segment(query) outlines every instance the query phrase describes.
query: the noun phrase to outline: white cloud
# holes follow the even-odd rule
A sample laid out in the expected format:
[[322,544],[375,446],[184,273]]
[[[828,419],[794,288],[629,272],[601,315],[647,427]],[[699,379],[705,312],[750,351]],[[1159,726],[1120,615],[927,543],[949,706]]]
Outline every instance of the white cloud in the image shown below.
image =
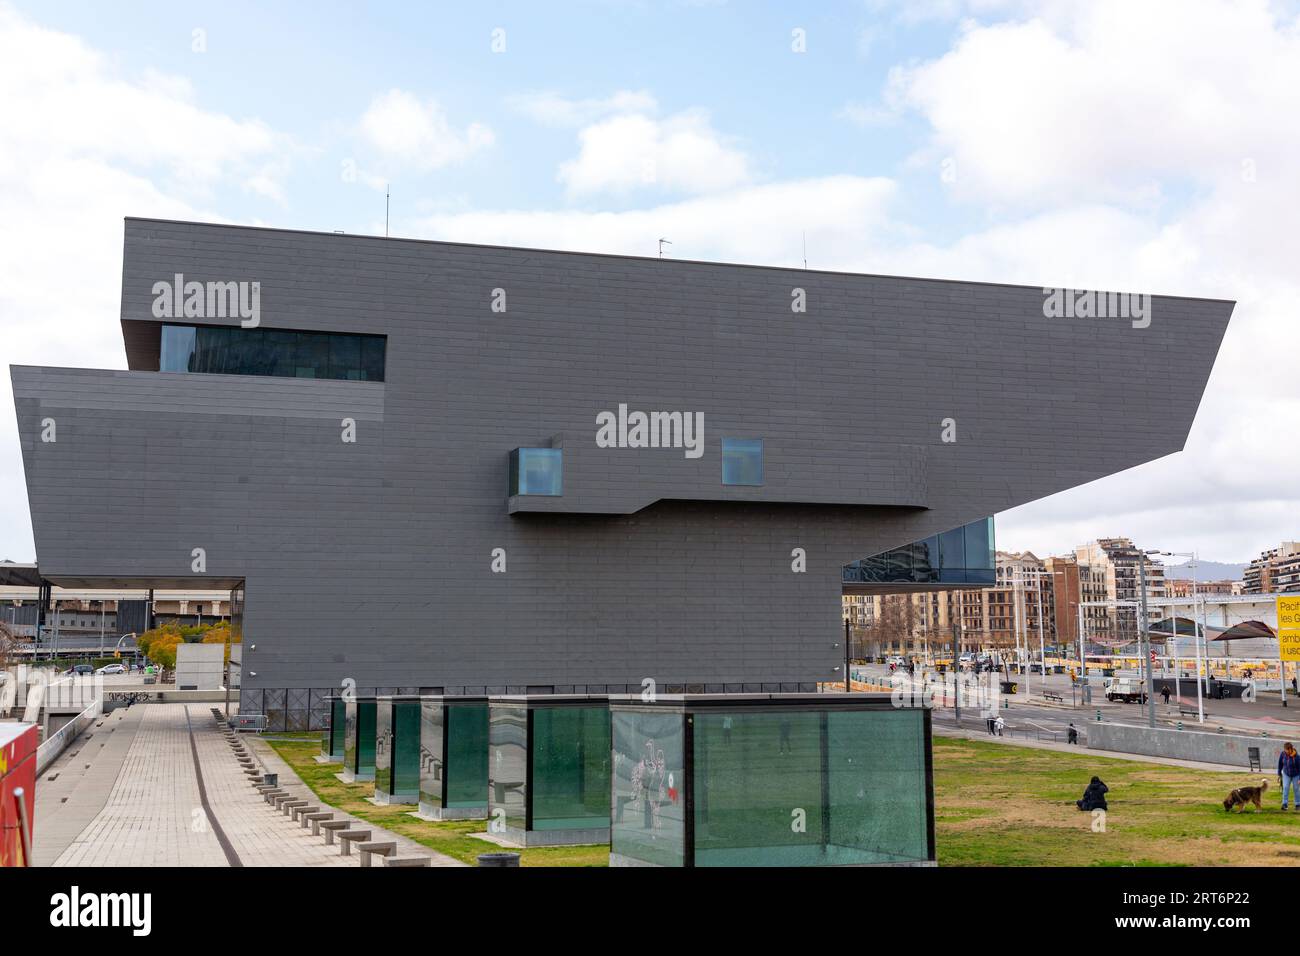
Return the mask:
[[550,211],[475,211],[436,215],[413,223],[414,234],[428,238],[636,255],[656,255],[659,237],[673,241],[666,254],[676,258],[733,261],[795,267],[802,263],[804,232],[812,267],[833,268],[871,262],[872,252],[897,239],[899,228],[889,217],[897,189],[891,179],[850,176],[835,176],[740,188],[726,192],[622,212]]
[[623,90],[603,98],[571,99],[552,91],[529,92],[510,97],[507,102],[519,112],[544,125],[559,127],[575,127],[585,125],[608,115],[633,113],[652,114],[657,111],[657,102],[649,92]]
[[1294,223],[1300,215],[1300,186],[1288,172],[1300,150],[1300,125],[1288,120],[1300,111],[1300,31],[1260,0],[1199,0],[1143,4],[1096,0],[1085,5],[1042,5],[1046,15],[989,25],[967,24],[953,49],[933,60],[895,72],[887,97],[921,113],[933,130],[922,159],[953,158],[957,175],[951,195],[1001,221],[944,246],[925,245],[898,249],[889,266],[923,273],[1232,298],[1239,302],[1185,452],[1013,511],[999,522],[1003,542],[1040,551],[1060,550],[1085,537],[1114,532],[1133,533],[1155,546],[1238,560],[1300,532],[1300,485],[1286,477],[1300,472],[1300,449],[1280,436],[1279,424],[1297,420],[1300,398],[1291,357],[1300,353],[1300,326],[1292,318],[1300,289],[1293,270]]
[[889,100],[921,112],[933,127],[932,156],[949,155],[956,161],[955,196],[972,201],[1064,205],[1084,198],[1147,205],[1173,185],[1206,186],[1241,175],[1243,160],[1253,159],[1258,166],[1284,163],[1300,148],[1300,124],[1283,119],[1294,115],[1296,92],[1300,87],[1300,35],[1292,24],[1279,23],[1264,0],[1186,0],[1135,4],[1121,0],[1095,0],[1065,8],[1071,16],[1057,24],[1041,18],[968,28],[952,50],[939,58],[893,73]]
[[492,145],[495,136],[488,127],[478,122],[472,122],[462,130],[454,129],[441,105],[433,99],[422,100],[414,94],[397,88],[374,97],[361,118],[359,126],[364,139],[387,160],[407,164],[420,169],[431,170],[462,163],[479,151]]
[[7,365],[126,367],[117,315],[120,309],[122,229],[125,215],[221,220],[203,207],[217,189],[247,190],[266,196],[280,196],[291,143],[257,120],[239,120],[197,106],[187,80],[152,73],[137,79],[124,77],[112,62],[75,37],[38,26],[5,5],[0,6],[0,197],[5,223],[0,238],[0,558],[31,559],[30,524]]
[[604,193],[623,194],[639,189],[651,189],[665,193],[697,194],[727,190],[753,180],[749,159],[713,129],[706,112],[690,109],[662,119],[640,114],[617,115],[587,126],[579,132],[580,154],[560,166],[559,177],[571,196],[578,197]]

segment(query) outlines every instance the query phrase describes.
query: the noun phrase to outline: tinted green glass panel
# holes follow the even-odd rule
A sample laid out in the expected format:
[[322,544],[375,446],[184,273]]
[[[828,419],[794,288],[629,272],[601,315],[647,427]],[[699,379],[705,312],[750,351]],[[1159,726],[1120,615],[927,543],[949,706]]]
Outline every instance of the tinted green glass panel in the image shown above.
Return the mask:
[[525,789],[527,778],[527,711],[523,706],[495,705],[490,707],[489,726],[489,804],[491,813],[495,814],[498,809],[504,809],[506,826],[523,830],[526,825]]
[[825,863],[834,864],[895,863],[927,860],[928,845],[923,714],[916,710],[856,712],[829,712],[826,716],[828,729],[829,791],[829,834]]
[[348,704],[348,731],[346,764],[356,775],[370,777],[375,771],[376,725],[376,701],[357,701]]
[[323,753],[327,756],[338,758],[343,754],[345,723],[344,702],[340,699],[330,700],[330,712],[328,728],[323,736]]
[[610,716],[607,706],[537,708],[533,715],[532,825],[534,830],[608,827],[610,818]]
[[694,744],[695,864],[701,866],[814,865],[822,861],[825,833],[822,809],[826,780],[823,768],[821,715],[814,712],[750,713],[737,711],[694,715]]
[[684,864],[685,842],[684,753],[684,714],[618,710],[612,714],[614,769],[611,852],[629,859],[662,866],[680,866]]
[[418,701],[401,701],[394,703],[392,755],[391,760],[391,788],[388,792],[393,795],[412,796],[418,792],[420,780],[419,765],[420,743],[420,706]]
[[487,805],[489,748],[488,743],[488,707],[485,703],[449,704],[445,711],[449,722],[447,746],[447,808],[483,807]]

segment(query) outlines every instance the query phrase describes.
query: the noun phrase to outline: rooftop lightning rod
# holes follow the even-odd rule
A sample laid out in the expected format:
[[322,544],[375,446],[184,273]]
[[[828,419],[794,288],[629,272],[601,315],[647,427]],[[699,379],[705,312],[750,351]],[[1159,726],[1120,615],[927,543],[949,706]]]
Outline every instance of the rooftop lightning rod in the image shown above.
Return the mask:
[[388,185],[386,183],[385,212],[385,237],[388,237],[389,233],[389,204],[390,190]]
[[664,245],[667,244],[671,245],[672,242],[664,238],[660,238],[658,241],[659,244],[658,249],[658,257],[662,259]]
[[804,230],[802,234],[803,238],[803,266],[806,271],[807,268],[807,262],[806,239],[806,230]]

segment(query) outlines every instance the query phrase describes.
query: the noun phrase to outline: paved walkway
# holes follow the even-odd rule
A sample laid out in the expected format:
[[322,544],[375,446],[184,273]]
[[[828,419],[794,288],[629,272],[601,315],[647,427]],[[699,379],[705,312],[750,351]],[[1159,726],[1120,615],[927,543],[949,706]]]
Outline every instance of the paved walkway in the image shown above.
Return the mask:
[[[71,866],[358,866],[357,855],[342,856],[337,845],[328,846],[266,803],[250,785],[206,705],[143,704],[110,712],[43,775],[37,786],[34,862],[38,865]],[[282,786],[314,799],[292,771],[259,741],[250,748],[280,776]],[[374,832],[372,839],[397,841],[402,857],[420,853],[431,856],[434,865],[460,865],[455,861],[367,823],[360,824]],[[196,752],[208,805],[205,810],[195,765]]]
[[[158,704],[133,707],[140,715],[127,752],[101,810],[54,861],[53,866],[227,866],[226,858],[202,811],[183,704]],[[36,822],[38,848],[43,838],[39,815]],[[87,786],[91,781],[83,780],[77,789]]]
[[118,777],[144,713],[144,707],[122,708],[108,713],[84,732],[38,781],[36,789],[33,861],[36,866],[51,866],[104,808]]

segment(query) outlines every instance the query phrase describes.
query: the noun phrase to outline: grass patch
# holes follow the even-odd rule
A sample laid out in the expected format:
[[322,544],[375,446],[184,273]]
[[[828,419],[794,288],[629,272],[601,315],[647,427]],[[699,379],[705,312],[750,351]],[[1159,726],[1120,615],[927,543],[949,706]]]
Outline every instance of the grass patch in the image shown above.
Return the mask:
[[[936,736],[934,743],[937,848],[940,865],[1069,866],[1295,865],[1300,829],[1300,813],[1281,811],[1275,777],[1216,772],[1099,757],[1085,751],[1077,754]],[[1110,787],[1105,832],[1093,832],[1091,815],[1077,810],[1073,805],[1094,773]],[[1270,779],[1263,812],[1224,813],[1221,801],[1231,789],[1263,780]]]
[[[501,847],[470,835],[485,830],[486,821],[455,821],[439,822],[423,821],[408,815],[414,809],[411,805],[378,806],[367,801],[374,793],[374,782],[344,783],[334,776],[342,769],[342,764],[319,764],[313,758],[320,753],[320,740],[306,741],[263,735],[268,743],[323,803],[407,838],[467,864],[474,865],[478,854],[496,851]],[[521,866],[608,866],[608,844],[591,846],[543,847],[518,850]]]

